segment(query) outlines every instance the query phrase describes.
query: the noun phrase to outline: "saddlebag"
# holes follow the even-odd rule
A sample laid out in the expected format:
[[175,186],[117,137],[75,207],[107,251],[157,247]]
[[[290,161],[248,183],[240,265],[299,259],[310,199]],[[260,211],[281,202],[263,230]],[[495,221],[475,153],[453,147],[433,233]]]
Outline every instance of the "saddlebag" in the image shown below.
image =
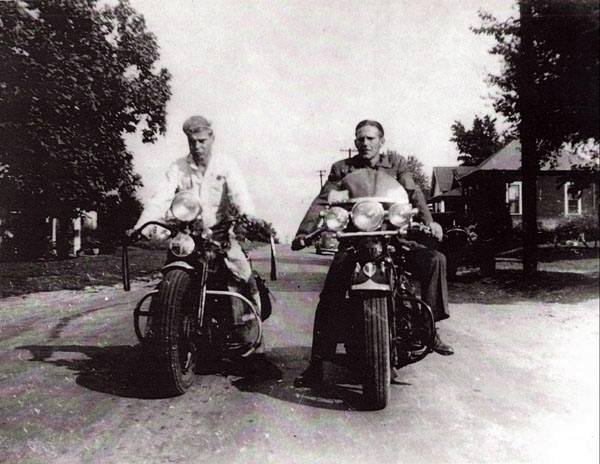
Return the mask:
[[264,321],[269,318],[272,312],[272,308],[271,293],[267,286],[265,280],[257,273],[259,272],[254,271],[254,275],[257,287],[259,294],[261,305],[261,320]]

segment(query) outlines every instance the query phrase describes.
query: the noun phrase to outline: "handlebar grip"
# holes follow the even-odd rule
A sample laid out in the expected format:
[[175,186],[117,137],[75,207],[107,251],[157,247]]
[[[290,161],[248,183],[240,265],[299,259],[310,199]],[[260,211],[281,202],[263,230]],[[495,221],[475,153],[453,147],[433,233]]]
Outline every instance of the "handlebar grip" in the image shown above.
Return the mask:
[[304,243],[305,241],[305,246],[309,245],[313,242],[315,238],[319,236],[325,229],[324,227],[321,227],[309,234],[303,237]]

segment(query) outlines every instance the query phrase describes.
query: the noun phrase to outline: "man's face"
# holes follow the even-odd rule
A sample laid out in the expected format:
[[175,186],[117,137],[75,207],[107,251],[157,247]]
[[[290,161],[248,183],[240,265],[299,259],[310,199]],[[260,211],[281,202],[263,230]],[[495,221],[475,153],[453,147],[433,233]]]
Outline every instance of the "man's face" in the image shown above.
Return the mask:
[[211,155],[212,151],[212,147],[214,140],[214,134],[210,131],[203,131],[201,132],[196,132],[188,135],[188,143],[190,152],[196,161],[207,161]]
[[358,150],[360,156],[365,160],[369,162],[374,161],[379,154],[381,148],[385,141],[376,127],[368,125],[362,127],[356,132],[355,145]]

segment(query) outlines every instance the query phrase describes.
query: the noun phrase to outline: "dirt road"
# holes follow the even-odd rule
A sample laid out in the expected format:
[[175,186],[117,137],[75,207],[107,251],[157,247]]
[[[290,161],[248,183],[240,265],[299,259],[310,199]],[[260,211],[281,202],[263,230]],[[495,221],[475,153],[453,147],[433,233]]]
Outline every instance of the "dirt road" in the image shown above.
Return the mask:
[[[359,411],[359,393],[343,367],[326,365],[327,390],[319,393],[293,387],[293,378],[302,370],[309,356],[314,305],[330,259],[306,252],[294,254],[279,248],[279,279],[270,285],[276,297],[274,313],[266,325],[271,360],[284,372],[282,381],[251,382],[236,374],[234,366],[222,375],[201,376],[189,392],[178,398],[152,399],[137,372],[140,351],[131,324],[132,305],[151,285],[140,281],[129,294],[116,287],[46,293],[0,300],[0,462],[57,463],[372,463],[546,463],[598,461],[598,298],[569,304],[524,302],[505,304],[452,304],[452,318],[440,325],[445,338],[457,351],[453,357],[431,355],[418,364],[403,369],[387,409],[376,412]],[[255,264],[268,274],[268,258],[262,249],[254,252]]]

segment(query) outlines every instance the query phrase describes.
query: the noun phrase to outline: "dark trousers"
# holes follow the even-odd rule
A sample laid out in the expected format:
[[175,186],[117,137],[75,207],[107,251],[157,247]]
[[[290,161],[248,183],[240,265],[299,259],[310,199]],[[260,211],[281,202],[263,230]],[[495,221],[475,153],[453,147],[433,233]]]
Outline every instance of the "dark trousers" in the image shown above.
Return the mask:
[[[345,295],[354,267],[349,255],[342,249],[336,254],[328,271],[316,310],[313,332],[312,353],[312,359],[331,359],[335,353],[337,341],[335,336],[338,318],[343,316],[339,311]],[[418,244],[415,244],[407,254],[407,270],[412,273],[413,278],[420,282],[421,290],[421,297],[432,309],[435,322],[440,321],[449,317],[448,306],[448,296],[446,274],[446,257],[441,253]]]

